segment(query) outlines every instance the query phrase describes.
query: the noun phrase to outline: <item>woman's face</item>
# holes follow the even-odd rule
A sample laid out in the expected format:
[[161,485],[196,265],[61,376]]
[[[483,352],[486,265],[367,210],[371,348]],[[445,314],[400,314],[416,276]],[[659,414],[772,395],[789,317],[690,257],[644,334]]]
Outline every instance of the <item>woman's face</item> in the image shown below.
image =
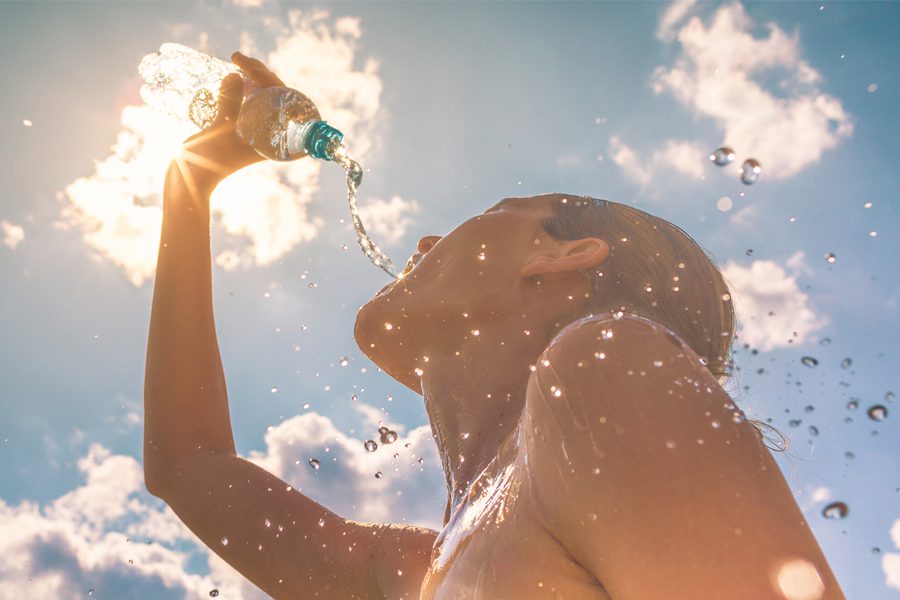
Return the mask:
[[362,351],[392,376],[409,385],[405,378],[423,356],[459,345],[462,339],[493,321],[521,313],[526,278],[520,272],[533,257],[546,253],[557,242],[547,235],[541,222],[552,214],[552,203],[567,197],[559,193],[521,198],[507,198],[483,213],[467,220],[445,236],[426,236],[419,241],[417,252],[410,260],[402,278],[387,285],[360,309],[356,317],[355,338]]

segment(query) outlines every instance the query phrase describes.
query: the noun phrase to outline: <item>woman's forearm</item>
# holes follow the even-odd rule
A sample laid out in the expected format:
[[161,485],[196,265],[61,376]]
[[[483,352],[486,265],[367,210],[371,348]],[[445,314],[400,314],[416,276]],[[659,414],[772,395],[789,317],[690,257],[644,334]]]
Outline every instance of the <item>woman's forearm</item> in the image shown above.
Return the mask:
[[209,216],[209,199],[214,183],[200,179],[204,174],[177,160],[169,166],[164,187],[162,228],[152,305],[146,363],[144,395],[144,469],[147,488],[160,490],[173,476],[179,465],[195,454],[213,452],[235,454],[225,381],[214,323],[212,292]]

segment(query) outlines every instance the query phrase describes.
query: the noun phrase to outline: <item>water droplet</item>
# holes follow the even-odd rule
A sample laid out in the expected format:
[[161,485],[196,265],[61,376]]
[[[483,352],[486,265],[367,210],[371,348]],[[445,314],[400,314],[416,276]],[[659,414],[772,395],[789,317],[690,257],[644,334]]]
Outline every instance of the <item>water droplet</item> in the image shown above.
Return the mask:
[[663,366],[663,361],[661,360],[655,360],[653,363],[654,367],[656,367],[658,368]]
[[830,252],[826,254],[825,255],[825,259],[827,262],[833,264],[836,260],[836,255]]
[[746,160],[742,165],[740,178],[743,183],[749,185],[755,183],[758,179],[761,172],[761,167],[758,161],[752,158]]
[[128,560],[129,565],[133,565],[133,560],[131,559]]
[[264,523],[267,528],[270,528],[271,526],[271,522],[267,517],[264,521]]
[[844,455],[847,460],[852,460],[855,458],[855,454],[853,452],[849,451],[846,451]]
[[368,440],[364,443],[364,447],[367,452],[374,452],[377,448],[377,443],[373,440]]
[[879,405],[872,405],[867,411],[869,418],[875,421],[882,421],[886,419],[888,412],[885,406]]
[[850,358],[846,358],[841,361],[840,365],[842,369],[848,369],[852,364],[852,359]]
[[325,522],[324,518],[320,518],[318,521],[318,524],[320,527],[324,527],[325,523]]
[[393,325],[391,323],[387,322],[383,324],[386,330],[391,330],[393,329]]
[[878,85],[874,83],[872,83],[867,86],[867,90],[869,93],[873,93],[878,90]]
[[814,367],[818,365],[818,360],[813,357],[809,356],[804,356],[800,359],[802,364],[808,367]]
[[875,237],[878,235],[877,232],[878,231],[873,230],[868,233],[869,237]]
[[857,399],[852,399],[846,405],[847,409],[851,410],[855,410],[858,408],[859,404]]
[[845,502],[837,501],[829,504],[823,508],[822,513],[823,516],[828,519],[841,519],[846,518],[849,512],[849,508]]
[[885,401],[889,402],[890,403],[894,400],[895,396],[895,394],[891,391],[887,391],[884,396]]
[[310,458],[308,462],[311,467],[315,470],[318,471],[320,468],[320,461],[314,458]]
[[347,357],[341,357],[339,363],[341,367],[346,367],[349,363],[349,361]]
[[375,473],[375,478],[379,479],[383,477],[383,473],[380,471],[379,471]]
[[227,537],[222,537],[221,539],[221,543],[223,546],[227,546],[229,542]]
[[92,589],[91,587],[88,592],[88,595],[91,596],[93,595],[94,591],[93,587]]
[[219,595],[219,590],[217,589],[212,589],[211,591],[210,589],[209,596],[212,597],[218,597]]
[[272,387],[270,391],[273,393],[273,394],[278,392],[278,388],[276,387]]
[[388,444],[392,443],[396,441],[398,437],[396,431],[389,430],[382,433],[380,438],[382,444]]
[[802,422],[802,420],[798,419],[793,419],[789,421],[789,426],[792,427],[798,427]]
[[733,202],[728,196],[724,196],[719,198],[716,204],[717,209],[722,212],[727,212],[733,208]]
[[819,431],[817,427],[813,425],[810,425],[808,429],[809,433],[813,436],[817,436],[819,435]]
[[823,346],[828,345],[831,343],[831,339],[828,337],[826,337],[821,340],[820,339],[819,345]]
[[808,405],[804,407],[804,412],[809,413],[813,412],[815,410],[813,405]]
[[310,408],[310,404],[307,402],[308,403],[305,403],[301,406],[305,409],[309,409]]
[[712,162],[718,166],[724,166],[732,162],[735,158],[735,153],[730,147],[720,147],[712,152],[709,157]]

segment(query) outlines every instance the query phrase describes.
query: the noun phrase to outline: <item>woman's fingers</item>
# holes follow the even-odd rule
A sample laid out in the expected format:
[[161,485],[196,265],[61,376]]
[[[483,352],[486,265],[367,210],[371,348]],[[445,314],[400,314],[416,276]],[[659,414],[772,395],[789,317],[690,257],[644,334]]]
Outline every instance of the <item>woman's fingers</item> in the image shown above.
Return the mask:
[[245,56],[239,52],[234,52],[231,57],[233,63],[237,65],[241,70],[245,72],[261,87],[284,86],[284,82],[263,63],[257,59]]
[[243,80],[239,74],[233,73],[226,76],[221,85],[218,98],[218,109],[216,119],[217,122],[231,120],[235,120],[239,112],[243,99]]

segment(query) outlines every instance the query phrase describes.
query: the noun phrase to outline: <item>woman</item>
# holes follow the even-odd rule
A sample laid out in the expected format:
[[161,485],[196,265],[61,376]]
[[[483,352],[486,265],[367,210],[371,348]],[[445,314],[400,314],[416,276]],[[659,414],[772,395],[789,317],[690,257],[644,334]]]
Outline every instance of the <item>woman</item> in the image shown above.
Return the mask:
[[[394,599],[679,599],[844,598],[778,467],[754,429],[719,386],[733,332],[732,302],[718,270],[684,232],[663,220],[619,204],[559,194],[505,200],[442,236],[423,237],[402,278],[381,290],[358,312],[354,335],[362,351],[389,374],[423,396],[442,457],[449,497],[442,530],[360,523],[340,517],[235,453],[212,309],[208,195],[221,178],[262,158],[236,138],[234,124],[241,98],[241,78],[231,75],[223,84],[217,121],[210,129],[189,138],[166,176],[162,233],[149,336],[145,394],[145,479],[150,492],[165,500],[194,533],[255,584],[275,598]],[[232,60],[262,86],[284,85],[263,63],[236,53]]]

